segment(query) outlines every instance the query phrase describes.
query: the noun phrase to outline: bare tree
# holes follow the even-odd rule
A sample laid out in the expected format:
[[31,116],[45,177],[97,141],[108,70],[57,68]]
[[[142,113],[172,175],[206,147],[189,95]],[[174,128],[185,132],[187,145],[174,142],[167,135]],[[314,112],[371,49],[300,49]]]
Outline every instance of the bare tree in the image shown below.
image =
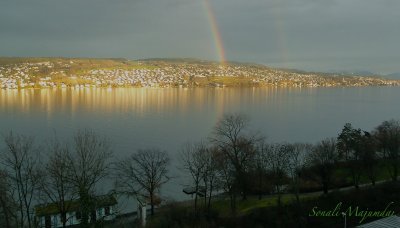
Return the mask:
[[210,147],[212,148],[206,148],[203,152],[202,156],[205,163],[205,166],[202,178],[203,178],[203,182],[205,186],[205,201],[207,212],[208,213],[210,213],[211,205],[211,201],[213,194],[214,190],[216,190],[219,188],[218,183],[218,167],[217,160],[218,152],[218,148],[214,147]]
[[17,207],[16,203],[13,198],[12,196],[13,194],[12,190],[10,186],[8,174],[5,172],[0,170],[0,226],[3,227],[10,228],[15,226]]
[[266,148],[267,152],[269,167],[269,169],[273,176],[273,182],[275,187],[275,191],[278,197],[277,198],[278,207],[282,206],[281,205],[281,200],[282,188],[287,178],[287,173],[289,168],[288,163],[289,165],[289,154],[293,152],[293,147],[289,144],[275,144],[271,145]]
[[216,160],[217,152],[218,148],[213,147],[208,149],[205,144],[201,142],[201,143],[190,144],[186,144],[182,150],[181,157],[183,169],[189,173],[191,177],[194,186],[195,198],[195,210],[197,213],[197,193],[201,192],[204,196],[204,204],[206,207],[207,212],[210,212],[211,202],[213,192],[217,187],[216,183],[217,181],[217,164]]
[[234,175],[237,182],[234,186],[240,189],[234,189],[235,191],[240,190],[242,194],[243,199],[246,199],[247,184],[246,173],[249,169],[249,166],[256,153],[255,146],[256,142],[260,139],[254,135],[250,135],[247,131],[248,120],[245,116],[236,114],[228,114],[218,121],[214,129],[213,135],[210,140],[217,146],[224,155],[223,157],[227,159],[226,162],[230,162],[235,171]]
[[325,139],[315,145],[312,151],[308,156],[308,163],[322,185],[324,194],[328,194],[328,189],[331,182],[332,175],[335,167],[335,163],[336,163],[338,159],[338,155],[336,147],[336,140],[333,138],[329,139]]
[[167,170],[170,160],[168,155],[165,151],[161,151],[157,149],[148,149],[146,150],[140,150],[129,157],[117,163],[115,167],[116,173],[119,179],[117,186],[118,189],[122,189],[125,194],[132,195],[137,195],[146,197],[150,200],[151,210],[151,214],[154,215],[154,207],[156,203],[156,192],[160,190],[161,186],[166,183],[169,179],[167,175],[168,170]]
[[393,181],[396,181],[399,174],[400,152],[400,121],[396,120],[388,120],[390,121],[385,121],[378,126],[373,133],[378,143],[378,148],[381,152],[384,158],[388,164],[388,170],[391,177]]
[[62,227],[66,227],[66,224],[69,218],[67,218],[67,213],[70,208],[72,200],[76,199],[76,193],[73,188],[73,186],[68,177],[72,168],[69,160],[70,156],[69,151],[67,146],[63,146],[59,141],[55,140],[49,145],[49,158],[48,162],[44,166],[44,170],[42,170],[43,177],[39,183],[39,187],[40,197],[42,201],[52,203],[56,205],[59,212],[60,212],[61,216]]
[[195,196],[194,207],[196,213],[197,211],[197,200],[201,185],[204,177],[206,169],[206,162],[204,154],[207,149],[204,144],[200,143],[195,144],[188,143],[184,147],[181,153],[181,160],[183,169],[189,173],[191,177],[194,187],[194,192]]
[[257,145],[256,149],[256,153],[253,159],[254,159],[252,163],[254,164],[254,167],[253,167],[257,177],[257,190],[259,194],[259,199],[261,199],[263,194],[263,184],[264,176],[267,174],[268,170],[268,154],[267,156],[268,149],[267,151],[268,146],[263,139]]
[[312,145],[303,143],[293,143],[295,144],[291,144],[292,149],[288,155],[289,162],[288,163],[289,172],[292,182],[292,184],[297,203],[300,204],[299,191],[299,187],[300,183],[299,183],[301,171],[305,167],[306,163],[306,156],[310,153],[312,149]]
[[15,191],[17,204],[18,204],[19,217],[16,226],[21,227],[25,226],[32,227],[33,225],[32,210],[31,212],[34,193],[40,176],[37,167],[39,157],[37,152],[33,146],[33,138],[20,135],[15,135],[11,132],[3,138],[7,148],[1,160],[9,176],[10,184]]
[[96,185],[109,174],[110,163],[109,163],[112,153],[107,139],[99,136],[92,131],[88,130],[78,131],[74,138],[74,150],[70,153],[68,153],[68,159],[70,167],[66,180],[72,184],[79,197],[81,217],[81,227],[88,227],[88,221],[90,212],[94,209],[94,204],[95,204],[93,195],[96,189]]
[[237,182],[235,178],[235,169],[232,164],[233,163],[227,162],[226,154],[221,151],[222,150],[218,148],[216,151],[215,155],[215,159],[217,170],[217,177],[223,190],[229,194],[231,211],[234,215],[236,212],[236,199],[237,195],[236,192],[236,188]]

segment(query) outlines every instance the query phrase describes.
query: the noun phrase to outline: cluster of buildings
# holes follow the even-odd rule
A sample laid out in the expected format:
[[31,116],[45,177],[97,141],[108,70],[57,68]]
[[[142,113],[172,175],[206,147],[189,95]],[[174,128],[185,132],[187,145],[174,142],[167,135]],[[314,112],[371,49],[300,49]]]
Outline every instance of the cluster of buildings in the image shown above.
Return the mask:
[[[23,88],[46,87],[54,87],[58,85],[55,82],[53,77],[56,73],[53,68],[54,68],[55,64],[49,61],[44,62],[27,62],[5,65],[0,66],[0,87],[4,89],[18,89]],[[60,62],[59,64],[62,64],[63,67],[68,67],[70,66]],[[45,75],[42,77],[37,75]],[[57,72],[61,74],[64,72]]]
[[126,86],[156,87],[165,87],[182,85],[187,83],[183,75],[179,74],[173,74],[167,70],[159,69],[132,69],[128,70],[120,69],[114,69],[108,70],[97,69],[91,70],[88,73],[81,76],[83,80],[89,81],[93,84],[100,87],[105,86],[115,86],[119,87]]
[[264,85],[284,87],[320,87],[343,86],[353,86],[400,85],[399,81],[375,77],[345,76],[341,75],[298,72],[274,69],[259,65],[235,64],[221,64],[209,62],[159,61],[151,61],[139,62],[135,65],[123,67],[119,66],[103,68],[97,66],[92,68],[85,66],[80,70],[79,66],[72,61],[66,62],[58,62],[44,61],[46,62],[19,63],[4,65],[0,65],[0,88],[6,89],[72,87],[80,88],[91,87],[173,87],[208,86],[221,86],[221,83],[216,83],[212,80],[219,77],[228,78],[239,78],[248,80],[249,83],[255,85]]

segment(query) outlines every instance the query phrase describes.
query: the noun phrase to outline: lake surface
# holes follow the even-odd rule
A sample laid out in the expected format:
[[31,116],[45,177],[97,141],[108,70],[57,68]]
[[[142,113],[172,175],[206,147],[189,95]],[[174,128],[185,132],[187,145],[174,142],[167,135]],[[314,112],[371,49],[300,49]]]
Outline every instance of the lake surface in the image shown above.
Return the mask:
[[[159,89],[155,88],[81,89],[0,90],[0,133],[5,134],[10,130],[29,135],[35,135],[37,144],[42,143],[56,131],[59,138],[70,140],[73,133],[82,128],[90,128],[110,139],[116,157],[120,157],[142,148],[160,148],[168,151],[172,158],[171,173],[175,176],[180,176],[177,155],[185,142],[208,138],[216,121],[226,113],[241,113],[249,116],[251,128],[266,136],[269,142],[309,142],[313,143],[326,137],[336,137],[346,122],[352,123],[354,127],[371,130],[385,120],[395,118],[400,119],[400,87],[365,87],[363,88],[199,88],[187,89],[169,88]],[[163,195],[176,200],[184,199],[182,178],[175,178],[163,190]],[[108,191],[105,186],[101,191]]]

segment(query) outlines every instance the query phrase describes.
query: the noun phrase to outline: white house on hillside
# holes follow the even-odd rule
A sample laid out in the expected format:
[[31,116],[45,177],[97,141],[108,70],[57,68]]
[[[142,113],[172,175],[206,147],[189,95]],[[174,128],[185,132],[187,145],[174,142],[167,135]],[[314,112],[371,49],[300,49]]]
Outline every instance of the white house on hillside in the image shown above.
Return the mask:
[[[45,228],[62,227],[62,217],[58,209],[57,204],[51,203],[52,204],[39,205],[35,207],[35,218],[39,228]],[[110,195],[104,195],[102,196],[96,196],[95,199],[96,209],[91,212],[89,216],[89,221],[110,221],[115,219],[116,215],[115,210],[115,205],[118,203],[114,196]],[[76,200],[74,201],[65,202],[68,206],[66,217],[66,225],[68,226],[79,225],[81,221],[81,214],[79,208],[79,202]]]

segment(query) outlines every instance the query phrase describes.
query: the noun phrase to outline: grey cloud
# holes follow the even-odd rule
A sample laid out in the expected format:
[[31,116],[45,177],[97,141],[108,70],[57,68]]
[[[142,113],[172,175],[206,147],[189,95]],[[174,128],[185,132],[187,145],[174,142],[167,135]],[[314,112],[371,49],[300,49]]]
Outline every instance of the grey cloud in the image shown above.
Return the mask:
[[[228,59],[239,61],[254,62],[311,70],[335,69],[348,70],[365,68],[372,71],[400,71],[398,64],[400,57],[398,18],[400,18],[400,2],[392,0],[248,0],[209,0],[214,11],[226,51]],[[2,0],[0,4],[0,56],[78,56],[143,58],[154,57],[191,57],[211,59],[217,58],[213,37],[202,0],[52,0],[18,1]]]

